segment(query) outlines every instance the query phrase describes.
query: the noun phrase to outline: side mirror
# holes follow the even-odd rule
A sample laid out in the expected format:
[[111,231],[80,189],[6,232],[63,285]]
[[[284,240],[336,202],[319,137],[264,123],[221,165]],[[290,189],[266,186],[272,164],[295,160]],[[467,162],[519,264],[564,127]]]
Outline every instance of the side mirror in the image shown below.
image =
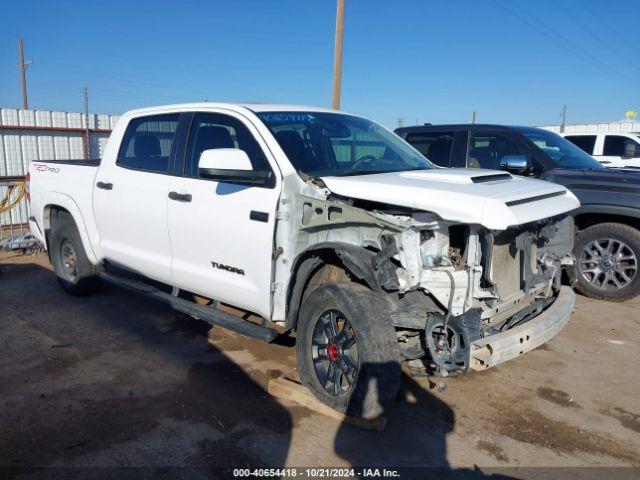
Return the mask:
[[518,174],[528,173],[532,168],[532,161],[530,156],[526,155],[507,155],[501,158],[500,164],[500,168],[507,171]]
[[637,147],[635,143],[630,142],[625,145],[625,146],[622,159],[631,159],[636,157],[637,153]]
[[222,148],[220,149],[212,149],[206,150],[201,153],[198,165],[198,173],[200,177],[224,182],[262,186],[268,184],[271,177],[271,171],[254,171],[251,162],[245,151],[234,148]]

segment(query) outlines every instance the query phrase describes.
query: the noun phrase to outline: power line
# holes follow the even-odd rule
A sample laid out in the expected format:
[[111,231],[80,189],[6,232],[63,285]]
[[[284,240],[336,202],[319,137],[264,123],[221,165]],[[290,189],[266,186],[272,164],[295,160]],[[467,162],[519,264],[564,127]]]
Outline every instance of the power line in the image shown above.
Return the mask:
[[[553,43],[594,66],[604,72],[609,73],[606,67],[597,62],[594,63],[594,59],[578,50],[560,34],[544,22],[525,10],[515,2],[509,3],[509,8],[498,0],[494,0],[498,5],[513,16],[519,19],[530,27],[539,32]],[[519,13],[515,10],[512,10],[512,7],[519,9],[521,13]],[[533,24],[529,19],[533,20]]]
[[[92,90],[92,98],[109,98],[116,97],[124,99],[147,101],[156,101],[163,98],[175,100],[175,96],[170,94],[161,94],[143,93],[136,90],[129,90],[127,91],[121,90],[96,88]],[[76,98],[79,96],[75,92],[82,87],[72,85],[68,87],[64,88],[55,87],[48,84],[33,81],[30,82],[32,92],[48,94],[46,93],[61,94],[65,95],[69,98]]]
[[556,29],[551,26],[547,23],[536,16],[514,1],[512,4],[521,11],[537,22],[553,34],[554,34],[563,42],[571,48],[573,48],[581,57],[584,60],[599,68],[603,72],[609,76],[612,70],[617,74],[619,79],[627,83],[624,72],[620,71],[616,66],[612,66],[602,61],[593,55],[593,53],[583,48],[583,47],[569,39]]
[[[620,30],[615,28],[602,17],[602,15],[598,15],[589,4],[589,2],[582,2],[581,7],[584,7],[591,15],[591,16],[603,26],[605,27],[614,34],[620,36]],[[633,51],[635,55],[640,54],[640,49],[633,47],[637,42],[637,38],[633,38],[635,39],[619,42],[628,47],[630,51]],[[611,7],[606,3],[602,3],[609,8]]]
[[[541,20],[525,10],[515,2],[509,3],[510,7],[508,7],[499,0],[493,0],[497,5],[511,15],[517,18],[555,44],[599,70],[609,76],[610,76],[612,68],[594,58],[587,52],[576,46],[561,34]],[[616,79],[628,85],[630,85],[624,76],[619,74]],[[522,14],[510,8],[512,5],[520,10]],[[537,22],[533,24],[527,17]]]
[[83,77],[102,79],[111,79],[119,82],[146,88],[155,88],[169,90],[184,91],[185,88],[199,92],[194,95],[198,96],[202,98],[203,94],[200,86],[186,84],[185,82],[180,82],[175,84],[152,82],[114,74],[110,72],[102,72],[69,66],[62,67],[58,65],[39,62],[39,64],[49,70],[66,73],[74,73]]
[[585,24],[577,20],[574,14],[566,9],[565,7],[554,0],[551,0],[552,3],[576,24],[577,26],[585,31],[593,38],[599,43],[615,55],[625,61],[631,66],[636,69],[640,71],[640,67],[637,66],[633,61],[633,59],[622,55],[620,52],[612,47],[607,43],[595,32],[591,28]]

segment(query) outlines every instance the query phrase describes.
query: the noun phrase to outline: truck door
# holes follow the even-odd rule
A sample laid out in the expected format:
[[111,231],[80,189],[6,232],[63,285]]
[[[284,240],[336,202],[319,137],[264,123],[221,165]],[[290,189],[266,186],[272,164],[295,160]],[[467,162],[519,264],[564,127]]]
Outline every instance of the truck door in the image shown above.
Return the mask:
[[128,125],[115,162],[103,162],[99,169],[94,190],[94,212],[100,237],[99,242],[106,259],[158,281],[172,284],[171,271],[171,246],[169,240],[167,213],[170,163],[174,157],[174,142],[180,114],[164,114],[134,118]]
[[[240,115],[223,110],[219,113],[194,113],[184,158],[183,175],[172,177],[170,182],[168,212],[170,239],[173,253],[172,270],[175,286],[192,292],[253,311],[267,317],[271,314],[272,255],[273,251],[275,216],[280,190],[280,181],[274,173],[278,171],[269,162],[265,154],[268,150],[255,128]],[[203,150],[240,148],[247,153],[254,170],[270,171],[272,182],[267,186],[228,183],[198,177],[198,163]]]

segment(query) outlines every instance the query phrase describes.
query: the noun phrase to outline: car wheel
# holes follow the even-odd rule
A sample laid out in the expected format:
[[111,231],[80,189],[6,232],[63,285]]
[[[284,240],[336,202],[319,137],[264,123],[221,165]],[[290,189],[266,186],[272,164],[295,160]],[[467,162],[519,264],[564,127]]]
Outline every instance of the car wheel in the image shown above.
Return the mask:
[[63,289],[73,295],[81,296],[97,292],[103,284],[98,276],[99,268],[91,263],[87,258],[78,230],[72,217],[68,212],[60,211],[53,211],[52,226],[48,246],[53,268]]
[[640,292],[640,273],[639,269],[640,251],[640,231],[627,225],[616,223],[603,223],[581,230],[576,236],[574,251],[576,262],[574,269],[575,287],[581,293],[592,298],[613,301],[623,301],[637,296]]
[[374,418],[382,414],[397,394],[400,381],[400,354],[395,329],[391,324],[384,305],[370,289],[355,283],[322,285],[311,292],[303,303],[298,320],[297,337],[297,362],[301,380],[319,400],[336,410],[355,417]]

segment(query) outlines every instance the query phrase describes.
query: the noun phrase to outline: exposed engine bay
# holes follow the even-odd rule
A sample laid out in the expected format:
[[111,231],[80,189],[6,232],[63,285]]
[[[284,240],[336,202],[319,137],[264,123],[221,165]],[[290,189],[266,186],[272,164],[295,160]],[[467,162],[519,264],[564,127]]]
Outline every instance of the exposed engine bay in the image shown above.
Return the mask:
[[[471,343],[478,339],[506,331],[526,322],[540,313],[553,302],[561,286],[561,265],[568,262],[572,245],[572,219],[566,215],[498,232],[494,232],[479,228],[452,225],[447,228],[449,234],[441,233],[440,237],[448,237],[448,242],[436,235],[421,244],[422,252],[432,250],[440,243],[441,255],[438,265],[423,273],[419,287],[433,296],[445,312],[428,312],[424,333],[406,332],[405,343],[412,344],[412,348],[403,350],[404,356],[412,361],[420,358],[416,343],[422,343],[422,351],[428,357],[427,368],[441,374],[461,373],[469,369]],[[445,242],[448,256],[443,255]]]
[[[291,325],[296,312],[294,307],[285,314],[283,293],[288,292],[295,307],[295,291],[280,286],[278,280],[293,271],[310,271],[323,260],[323,251],[335,249],[351,278],[379,291],[389,305],[390,320],[396,328],[402,355],[413,364],[420,364],[427,371],[445,376],[488,367],[471,365],[470,349],[473,342],[511,329],[524,324],[541,313],[555,300],[561,285],[561,264],[570,262],[573,237],[573,220],[565,214],[501,230],[491,230],[484,227],[447,221],[432,213],[335,195],[318,184],[308,182],[306,192],[283,199],[276,236],[276,279],[274,291],[274,319],[280,313],[284,326]],[[289,263],[287,252],[295,251],[293,264]]]

